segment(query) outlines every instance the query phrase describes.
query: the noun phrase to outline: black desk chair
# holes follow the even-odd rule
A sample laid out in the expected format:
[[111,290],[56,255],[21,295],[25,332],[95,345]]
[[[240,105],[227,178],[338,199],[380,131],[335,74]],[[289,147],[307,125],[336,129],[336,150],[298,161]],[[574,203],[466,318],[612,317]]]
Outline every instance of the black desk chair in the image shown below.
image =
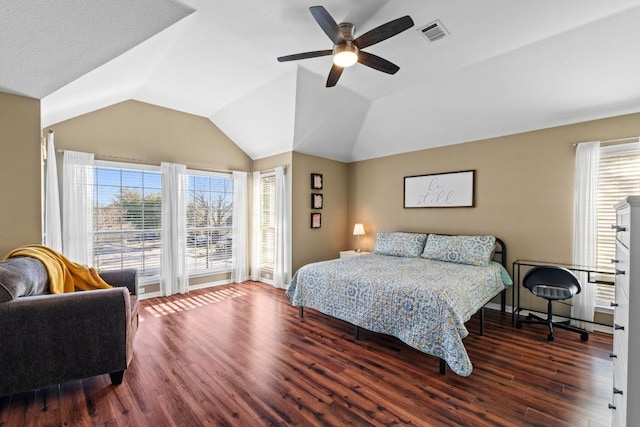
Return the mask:
[[554,341],[553,326],[581,334],[581,341],[588,341],[588,332],[584,330],[570,325],[569,321],[559,322],[553,322],[552,302],[564,300],[568,299],[581,292],[581,287],[579,281],[572,272],[565,268],[556,266],[541,266],[530,269],[523,278],[523,286],[530,290],[534,295],[548,300],[547,320],[531,314],[524,320],[517,320],[516,327],[521,328],[523,323],[542,324],[546,324],[549,330],[548,341]]

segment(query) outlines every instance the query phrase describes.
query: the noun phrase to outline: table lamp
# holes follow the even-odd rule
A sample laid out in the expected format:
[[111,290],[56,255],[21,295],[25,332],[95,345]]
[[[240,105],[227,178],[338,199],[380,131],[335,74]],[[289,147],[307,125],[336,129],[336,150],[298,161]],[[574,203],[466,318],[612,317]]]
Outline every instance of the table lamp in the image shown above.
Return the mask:
[[354,225],[353,235],[358,236],[358,243],[357,247],[356,252],[360,252],[359,240],[361,235],[365,235],[363,224],[358,223]]

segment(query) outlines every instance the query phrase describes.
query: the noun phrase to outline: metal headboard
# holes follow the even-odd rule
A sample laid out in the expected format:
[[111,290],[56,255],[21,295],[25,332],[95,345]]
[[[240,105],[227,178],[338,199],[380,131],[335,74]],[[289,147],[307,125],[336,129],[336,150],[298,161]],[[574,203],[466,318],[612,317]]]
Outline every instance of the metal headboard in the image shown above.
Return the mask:
[[504,242],[504,241],[499,238],[496,237],[496,242],[498,246],[495,251],[494,255],[494,259],[497,258],[498,262],[500,262],[503,266],[503,267],[507,268],[507,253],[506,246]]

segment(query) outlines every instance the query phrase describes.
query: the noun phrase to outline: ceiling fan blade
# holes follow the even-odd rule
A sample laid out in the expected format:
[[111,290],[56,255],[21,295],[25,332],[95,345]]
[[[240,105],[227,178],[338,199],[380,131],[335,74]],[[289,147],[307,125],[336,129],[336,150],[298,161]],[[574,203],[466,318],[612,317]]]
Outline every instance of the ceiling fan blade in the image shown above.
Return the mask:
[[310,9],[311,13],[319,25],[322,29],[332,41],[335,44],[337,44],[344,41],[344,39],[338,25],[328,12],[323,6],[311,6]]
[[358,62],[362,64],[382,72],[389,74],[395,74],[399,70],[398,66],[387,60],[378,56],[361,50],[358,54]]
[[415,24],[409,15],[402,17],[386,23],[377,27],[358,37],[355,42],[359,49],[362,49],[385,40],[402,32],[412,27]]
[[334,87],[337,83],[343,71],[343,67],[340,67],[334,64],[331,69],[327,80],[326,87]]
[[327,56],[332,55],[333,51],[331,50],[323,50],[319,51],[313,51],[295,54],[279,57],[276,59],[280,62],[283,62],[297,60],[312,58],[316,57]]

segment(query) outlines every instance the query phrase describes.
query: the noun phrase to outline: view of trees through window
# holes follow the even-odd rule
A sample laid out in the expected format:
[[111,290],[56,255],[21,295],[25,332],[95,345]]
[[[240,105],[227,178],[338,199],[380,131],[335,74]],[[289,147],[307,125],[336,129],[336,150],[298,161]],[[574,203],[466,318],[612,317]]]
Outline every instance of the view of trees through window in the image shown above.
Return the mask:
[[[141,280],[157,280],[160,272],[161,254],[161,173],[157,170],[99,166],[95,169],[94,186],[94,265],[103,269],[126,268],[138,268]],[[187,179],[187,261],[189,274],[195,274],[226,270],[231,267],[233,181],[231,176],[219,174],[192,173]]]
[[189,175],[188,180],[187,226],[188,268],[190,272],[217,270],[231,267],[232,245],[233,181],[230,176],[209,175]]

